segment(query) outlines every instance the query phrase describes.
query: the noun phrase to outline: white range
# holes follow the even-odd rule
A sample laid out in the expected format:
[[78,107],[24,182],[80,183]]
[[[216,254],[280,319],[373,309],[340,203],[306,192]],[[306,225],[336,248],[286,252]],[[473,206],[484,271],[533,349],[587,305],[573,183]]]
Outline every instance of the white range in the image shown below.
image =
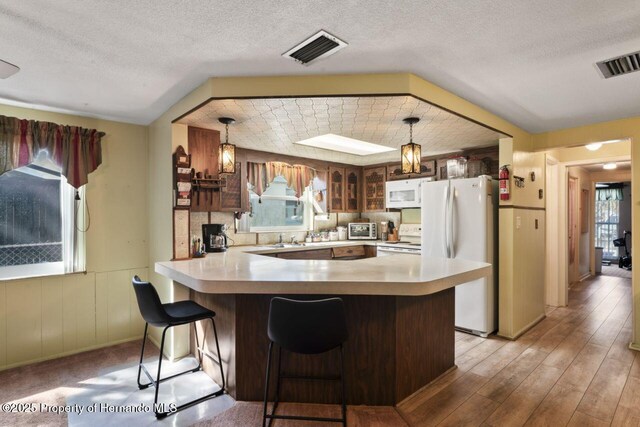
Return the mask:
[[378,244],[377,247],[377,256],[383,256],[401,253],[406,254],[421,255],[422,233],[422,224],[408,224],[402,223],[399,227],[398,233],[399,241],[395,242],[386,241]]

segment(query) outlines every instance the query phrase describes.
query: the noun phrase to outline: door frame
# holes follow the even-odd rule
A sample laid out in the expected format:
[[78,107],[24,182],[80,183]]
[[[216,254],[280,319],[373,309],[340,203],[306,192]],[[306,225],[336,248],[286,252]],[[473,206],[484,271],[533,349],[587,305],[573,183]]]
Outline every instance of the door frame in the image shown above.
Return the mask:
[[[565,238],[555,239],[557,243],[559,257],[558,262],[559,269],[558,274],[559,279],[558,288],[558,306],[566,306],[568,302],[569,276],[568,272],[568,211],[567,200],[568,178],[568,167],[575,166],[583,166],[598,163],[631,161],[630,156],[616,156],[597,159],[599,158],[584,160],[558,163],[558,186],[555,190],[558,195],[558,209],[559,215],[557,216],[558,228],[558,232],[557,236],[565,236]],[[594,212],[592,211],[590,215],[590,226],[592,230],[590,237],[590,257],[595,264],[595,253]],[[595,195],[592,191],[593,200],[590,205],[591,209],[595,209]],[[550,194],[555,189],[547,188],[546,191]],[[554,241],[547,241],[547,245],[552,245]],[[595,267],[593,263],[591,272],[595,271]],[[552,222],[556,220],[555,218],[551,218]],[[596,185],[592,183],[592,189]]]
[[558,160],[548,154],[546,157],[546,180],[545,184],[546,192],[546,201],[545,220],[546,224],[545,265],[545,304],[553,306],[563,306],[567,304],[564,289],[562,286],[563,280],[561,276],[563,272],[561,268],[562,253],[564,245],[558,240],[558,232],[561,220],[560,215],[560,195],[558,191],[561,169],[566,169],[559,164]]

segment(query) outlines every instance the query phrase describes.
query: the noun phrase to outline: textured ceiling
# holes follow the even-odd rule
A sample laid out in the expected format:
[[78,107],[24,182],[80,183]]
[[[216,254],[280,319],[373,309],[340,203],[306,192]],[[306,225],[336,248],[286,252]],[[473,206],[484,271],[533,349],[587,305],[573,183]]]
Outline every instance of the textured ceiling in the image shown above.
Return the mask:
[[[232,3],[207,0],[144,0],[26,1],[0,0],[0,58],[21,67],[19,74],[0,82],[0,98],[131,122],[149,123],[209,76],[234,76],[381,72],[412,72],[531,131],[542,131],[640,114],[640,72],[605,80],[596,71],[594,62],[640,49],[640,2],[636,0],[509,0],[393,1],[341,1],[320,0],[312,2],[239,0]],[[283,52],[322,28],[349,42],[349,47],[307,68],[281,57]]]
[[365,156],[359,156],[299,145],[294,142],[329,133],[336,134],[398,149],[409,141],[409,126],[403,123],[402,118],[413,116],[420,118],[420,122],[414,125],[414,142],[421,144],[423,155],[446,153],[466,148],[481,147],[497,144],[500,134],[410,96],[382,96],[378,97],[329,97],[305,98],[236,99],[214,100],[197,110],[182,118],[177,122],[193,126],[220,130],[224,139],[224,125],[218,122],[218,117],[233,117],[237,122],[229,127],[230,142],[245,148],[359,165],[373,164],[391,160],[399,160],[401,152],[397,151]]

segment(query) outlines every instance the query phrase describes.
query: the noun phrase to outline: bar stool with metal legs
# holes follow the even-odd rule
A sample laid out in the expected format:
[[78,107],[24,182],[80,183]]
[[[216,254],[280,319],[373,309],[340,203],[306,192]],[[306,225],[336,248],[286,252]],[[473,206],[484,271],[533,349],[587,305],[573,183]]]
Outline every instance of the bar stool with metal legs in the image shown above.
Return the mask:
[[[157,292],[151,283],[142,281],[138,276],[134,276],[132,283],[135,291],[140,312],[146,323],[145,327],[137,379],[138,385],[140,390],[155,386],[154,411],[157,418],[163,418],[169,415],[197,404],[209,399],[223,395],[225,391],[225,380],[214,318],[216,313],[192,301],[181,301],[173,303],[162,304]],[[202,357],[204,346],[200,348],[195,321],[211,319],[217,351],[217,360],[211,358],[213,362],[219,365],[222,382],[220,390],[214,392],[178,406],[171,412],[158,412],[158,396],[160,383],[188,373],[196,372],[202,369]],[[165,337],[167,330],[171,327],[193,323],[197,349],[198,349],[198,366],[193,368],[164,378],[160,378]],[[155,381],[143,364],[144,349],[149,324],[163,328],[158,366],[157,376]],[[140,383],[140,375],[143,370],[150,382],[145,384]]]
[[[270,340],[267,364],[263,416],[263,427],[274,419],[337,422],[341,422],[346,427],[346,390],[344,376],[344,356],[343,345],[348,337],[343,299],[335,298],[311,301],[300,301],[276,297],[271,300],[268,322],[268,335]],[[279,399],[281,379],[307,379],[337,381],[341,381],[342,413],[342,418],[328,418],[286,415],[275,415]],[[339,378],[331,377],[313,377],[281,374],[281,353],[283,349],[290,352],[304,354],[318,354],[327,352],[334,349],[340,349],[340,374]],[[275,399],[271,413],[267,413],[272,351],[275,343],[278,347],[276,364],[278,367]]]

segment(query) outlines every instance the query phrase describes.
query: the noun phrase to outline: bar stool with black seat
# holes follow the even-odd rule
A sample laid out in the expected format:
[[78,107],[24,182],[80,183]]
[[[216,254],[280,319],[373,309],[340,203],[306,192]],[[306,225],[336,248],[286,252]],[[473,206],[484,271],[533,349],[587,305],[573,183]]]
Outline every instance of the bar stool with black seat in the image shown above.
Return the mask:
[[[155,386],[154,411],[157,418],[162,418],[212,398],[223,395],[225,391],[225,380],[214,318],[216,313],[192,301],[181,301],[173,303],[162,304],[156,290],[151,283],[141,280],[138,276],[134,276],[132,282],[141,314],[145,322],[145,327],[137,379],[139,390],[145,389],[151,386]],[[171,412],[157,412],[158,397],[160,383],[174,378],[184,374],[196,372],[202,369],[202,356],[205,348],[200,348],[195,321],[211,319],[217,352],[217,360],[209,356],[213,362],[219,365],[222,384],[220,389],[212,393],[178,406]],[[165,337],[166,333],[169,328],[187,324],[193,324],[196,343],[198,351],[198,366],[194,368],[160,379]],[[157,376],[154,380],[143,364],[145,344],[149,325],[163,328],[158,366]],[[145,384],[140,383],[140,375],[143,370],[150,382]]]
[[[268,322],[268,336],[270,340],[267,363],[263,416],[263,427],[265,427],[268,419],[270,426],[272,419],[336,422],[341,422],[345,427],[347,422],[346,411],[346,390],[344,376],[344,345],[348,336],[344,305],[342,299],[337,298],[309,301],[300,301],[276,297],[271,299]],[[341,385],[342,409],[342,418],[327,418],[292,415],[275,415],[279,399],[281,379],[292,380],[317,380],[340,381]],[[281,372],[281,353],[283,349],[290,352],[302,354],[321,354],[338,348],[340,353],[340,377],[313,377],[294,375],[286,375]],[[272,352],[275,343],[277,347],[277,378],[275,399],[271,413],[267,413]]]

